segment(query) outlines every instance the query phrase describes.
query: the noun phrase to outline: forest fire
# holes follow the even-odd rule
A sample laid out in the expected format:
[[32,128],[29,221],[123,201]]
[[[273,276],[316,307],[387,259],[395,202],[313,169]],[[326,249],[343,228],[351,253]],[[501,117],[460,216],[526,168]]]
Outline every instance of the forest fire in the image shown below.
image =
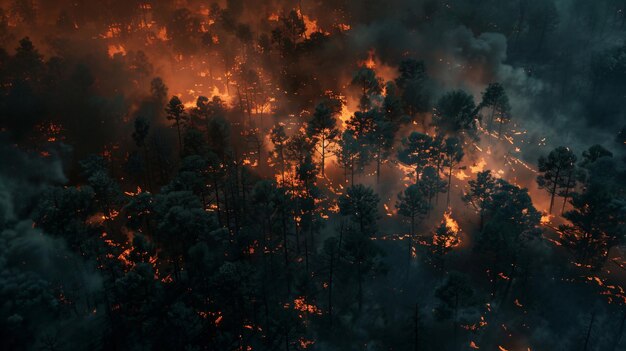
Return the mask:
[[102,1],[0,0],[0,162],[0,226],[0,350],[62,349],[237,350],[461,349],[515,351],[570,349],[619,351],[625,347],[626,145],[625,107],[617,103],[626,93],[626,45],[605,39],[623,37],[626,9],[619,1],[574,3],[570,0],[529,0],[517,5],[484,1],[443,3],[421,0],[292,2],[224,0]]

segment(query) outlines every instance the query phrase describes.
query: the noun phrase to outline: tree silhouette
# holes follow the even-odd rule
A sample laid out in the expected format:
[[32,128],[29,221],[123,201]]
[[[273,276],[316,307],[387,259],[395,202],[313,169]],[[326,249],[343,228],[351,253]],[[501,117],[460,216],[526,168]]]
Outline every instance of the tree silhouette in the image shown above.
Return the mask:
[[321,170],[322,176],[325,176],[325,161],[328,156],[328,149],[332,147],[336,141],[339,132],[336,126],[337,121],[333,114],[332,110],[324,104],[318,104],[316,107],[312,117],[307,126],[307,133],[314,141],[318,145],[317,150],[321,158]]
[[472,96],[462,90],[456,90],[445,94],[439,99],[435,107],[433,118],[433,123],[438,133],[460,137],[462,133],[474,138],[476,137],[476,107]]
[[377,267],[376,260],[380,253],[380,249],[372,242],[371,237],[376,234],[378,213],[377,207],[379,202],[379,197],[374,193],[372,189],[360,184],[348,187],[345,194],[339,200],[340,215],[349,218],[351,224],[348,228],[348,233],[344,248],[356,269],[357,287],[357,296],[358,310],[361,311],[363,304],[363,284],[364,276]]
[[445,256],[460,242],[457,234],[449,227],[445,221],[442,221],[433,234],[432,245],[430,254],[432,255],[435,267],[441,271],[444,271],[445,263]]
[[496,181],[495,177],[493,177],[490,170],[478,172],[475,180],[469,180],[468,182],[469,188],[467,192],[463,197],[464,201],[469,203],[479,212],[480,218],[480,229],[482,230],[484,226],[484,220],[486,209],[485,207],[488,202],[491,201],[491,197],[495,189]]
[[[395,81],[401,93],[401,98],[402,104],[408,116],[413,118],[418,114],[424,116],[430,107],[430,98],[431,94],[428,88],[428,78],[426,74],[426,70],[423,62],[412,59],[407,59],[400,62],[398,70],[400,74]],[[425,131],[426,127],[424,118],[422,118],[421,123]]]
[[393,146],[395,137],[395,126],[380,113],[376,113],[374,116],[374,123],[371,131],[369,135],[373,149],[372,154],[376,162],[376,180],[379,184],[381,172],[381,166],[387,159]]
[[438,171],[432,166],[427,166],[429,167],[424,168],[421,179],[416,183],[422,192],[428,200],[429,208],[433,207],[432,206],[432,199],[437,196],[438,199],[438,194],[446,192],[448,187],[448,182],[442,179]]
[[599,159],[603,157],[612,157],[613,153],[602,146],[598,144],[592,146],[587,150],[583,151],[582,155],[583,159],[581,162],[581,166],[584,167],[589,165],[593,163]]
[[404,110],[403,103],[396,84],[392,82],[387,82],[385,86],[385,96],[381,108],[384,114],[385,120],[392,124],[395,130],[397,129],[399,124],[408,122],[405,113],[404,115]]
[[281,178],[281,186],[285,188],[286,156],[286,144],[288,140],[284,127],[281,123],[273,127],[270,131],[270,139],[275,148],[272,151],[272,157],[278,165],[280,170]]
[[372,69],[365,67],[360,67],[354,74],[351,84],[361,90],[361,96],[359,104],[360,111],[369,111],[372,107],[372,97],[381,93],[382,91],[382,80],[376,76],[376,72]]
[[364,112],[358,111],[346,122],[347,128],[353,137],[355,138],[359,156],[360,166],[364,167],[371,162],[372,158],[376,156],[373,149],[374,147],[374,142],[373,137],[375,136],[374,131],[376,128],[376,122],[380,117],[380,112],[375,109]]
[[462,146],[459,139],[452,137],[450,137],[445,140],[445,144],[443,148],[444,160],[444,164],[448,169],[447,175],[448,177],[447,204],[448,208],[450,204],[450,197],[452,177],[453,171],[461,161],[463,159],[464,153]]
[[472,304],[472,298],[474,295],[474,291],[467,276],[457,272],[451,272],[444,284],[438,287],[435,292],[435,296],[439,299],[440,303],[435,308],[435,315],[440,319],[446,320],[451,318],[453,326],[454,344],[457,345],[458,335],[458,326],[459,322],[458,317],[459,310]]
[[626,233],[624,229],[624,222],[626,218],[626,208],[619,197],[624,190],[618,174],[615,162],[612,158],[603,157],[588,166],[589,174],[583,185],[583,192],[573,194],[571,203],[574,208],[563,215],[570,223],[562,225],[558,228],[562,233],[562,241],[564,245],[572,249],[579,261],[596,269],[600,269],[608,257],[612,248],[623,243]]
[[348,173],[350,176],[350,184],[354,186],[354,178],[355,172],[360,171],[364,165],[364,161],[361,157],[362,153],[360,151],[361,149],[358,141],[354,135],[353,131],[348,129],[343,132],[338,143],[339,149],[336,154],[338,163],[344,170],[344,182],[348,183]]
[[134,132],[132,133],[132,137],[136,144],[138,148],[143,148],[144,152],[144,171],[146,183],[150,190],[152,188],[151,183],[151,178],[149,168],[149,160],[148,149],[145,140],[149,132],[150,124],[146,118],[140,116],[135,119],[134,124]]
[[173,122],[177,130],[178,137],[179,143],[179,152],[182,152],[183,147],[182,142],[182,134],[181,130],[186,122],[188,117],[185,115],[184,106],[180,100],[177,96],[173,96],[166,107],[167,119]]
[[413,240],[415,236],[415,226],[428,212],[430,207],[424,194],[418,185],[413,184],[408,187],[402,192],[398,194],[398,199],[396,203],[396,207],[399,215],[409,218],[410,222],[410,231],[408,239],[409,255],[409,261],[412,255],[413,245]]
[[493,129],[493,123],[495,118],[497,118],[501,127],[508,119],[510,114],[510,110],[509,101],[503,86],[499,83],[490,83],[486,89],[482,94],[482,100],[478,107],[479,109],[486,108],[490,110],[489,115],[489,119],[487,125],[487,130],[491,132]]
[[535,208],[529,195],[527,189],[523,189],[498,178],[495,188],[488,201],[482,205],[486,208],[485,217],[488,219],[476,242],[476,250],[489,259],[489,272],[492,285],[491,296],[495,298],[500,273],[505,274],[507,283],[502,299],[506,298],[518,271],[521,259],[528,243],[539,235],[541,231],[538,227],[541,215]]
[[365,235],[373,235],[376,231],[376,221],[378,214],[377,206],[379,202],[379,198],[372,189],[361,184],[353,185],[346,189],[346,194],[339,199],[340,213],[344,216],[349,217],[354,224],[358,225],[359,232]]
[[432,159],[432,155],[435,151],[433,148],[433,138],[426,134],[416,132],[412,132],[408,137],[402,139],[402,144],[403,148],[398,151],[398,160],[415,168],[416,179],[419,181],[423,170],[429,164]]
[[565,147],[558,147],[545,156],[540,156],[538,163],[538,168],[540,173],[537,177],[537,182],[540,188],[546,190],[550,195],[549,213],[552,213],[554,198],[558,193],[560,189],[569,186],[568,178],[570,178],[575,168],[576,157],[570,149]]

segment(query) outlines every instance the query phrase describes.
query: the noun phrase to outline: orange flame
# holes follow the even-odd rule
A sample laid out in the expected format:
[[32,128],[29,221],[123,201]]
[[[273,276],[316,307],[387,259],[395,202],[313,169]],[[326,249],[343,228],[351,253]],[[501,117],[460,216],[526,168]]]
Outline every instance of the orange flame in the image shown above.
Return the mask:
[[121,54],[119,55],[125,56],[126,54],[126,49],[121,45],[109,45],[108,48],[108,55],[112,58],[116,55]]
[[461,230],[460,229],[457,221],[453,218],[452,219],[452,214],[451,210],[447,210],[449,211],[444,212],[444,218],[446,225],[452,232],[457,233]]

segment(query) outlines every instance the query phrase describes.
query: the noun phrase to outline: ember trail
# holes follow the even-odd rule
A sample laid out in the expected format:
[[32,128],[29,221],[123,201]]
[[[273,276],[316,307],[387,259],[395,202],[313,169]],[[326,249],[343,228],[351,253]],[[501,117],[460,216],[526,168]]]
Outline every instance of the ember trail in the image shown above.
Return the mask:
[[160,0],[0,0],[0,350],[385,350],[626,351],[626,257],[626,109],[621,102],[626,91],[625,5],[623,1],[535,0],[248,1]]

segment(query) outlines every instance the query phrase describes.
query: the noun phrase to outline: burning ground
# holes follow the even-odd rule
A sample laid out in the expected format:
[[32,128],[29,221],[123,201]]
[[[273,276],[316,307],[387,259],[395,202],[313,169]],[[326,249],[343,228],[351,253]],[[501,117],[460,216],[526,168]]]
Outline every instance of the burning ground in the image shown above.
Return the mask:
[[623,350],[626,309],[624,244],[626,212],[626,112],[621,101],[626,93],[625,9],[622,1],[535,0],[505,1],[296,1],[64,1],[2,0],[0,9],[0,346],[10,350],[173,350],[501,350]]

